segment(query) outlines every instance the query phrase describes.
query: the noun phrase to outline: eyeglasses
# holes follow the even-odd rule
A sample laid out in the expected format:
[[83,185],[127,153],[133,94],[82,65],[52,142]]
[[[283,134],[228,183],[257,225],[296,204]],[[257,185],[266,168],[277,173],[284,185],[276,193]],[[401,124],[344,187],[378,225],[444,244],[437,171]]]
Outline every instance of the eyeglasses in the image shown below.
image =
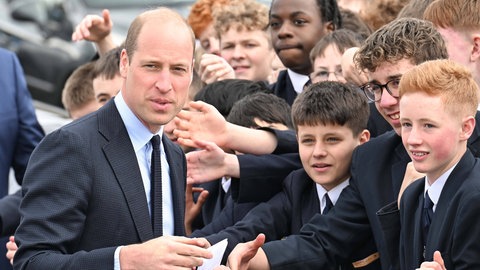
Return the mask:
[[314,73],[314,76],[319,78],[322,81],[326,81],[328,80],[331,73],[333,73],[337,79],[341,79],[344,78],[342,72],[342,70],[330,71],[323,70],[325,71],[321,71]]
[[361,88],[368,99],[375,102],[380,101],[382,96],[383,90],[384,87],[392,97],[398,98],[399,96],[399,86],[400,78],[396,78],[389,81],[385,84],[371,83],[364,84],[364,85],[359,88]]

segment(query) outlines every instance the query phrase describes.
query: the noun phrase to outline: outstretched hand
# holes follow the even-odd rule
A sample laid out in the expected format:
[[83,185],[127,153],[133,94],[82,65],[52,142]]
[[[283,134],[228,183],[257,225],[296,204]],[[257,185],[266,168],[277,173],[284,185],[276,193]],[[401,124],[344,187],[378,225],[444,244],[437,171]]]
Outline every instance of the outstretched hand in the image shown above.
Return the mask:
[[178,143],[190,147],[199,148],[199,146],[195,144],[194,140],[201,140],[213,142],[222,148],[226,146],[228,139],[227,126],[227,122],[225,119],[215,107],[207,103],[199,101],[189,103],[191,110],[188,111],[184,110],[180,111],[175,119],[176,128],[173,134],[178,137]]
[[113,22],[111,21],[110,16],[109,10],[105,9],[102,12],[102,16],[96,15],[86,15],[82,20],[76,27],[75,30],[72,34],[72,40],[75,41],[86,40],[94,42],[98,42],[100,41],[109,35],[113,26]]
[[227,79],[235,79],[235,73],[233,69],[227,61],[223,57],[213,54],[206,53],[202,55],[200,62],[199,73],[201,80],[207,84]]
[[113,26],[113,22],[111,20],[109,10],[105,9],[102,12],[102,16],[90,14],[85,16],[80,23],[76,26],[74,31],[72,34],[72,41],[78,41],[85,40],[90,41],[95,43],[97,48],[100,55],[103,55],[110,50],[116,47],[111,32]]
[[251,266],[256,269],[259,268],[264,268],[254,262],[253,261],[257,255],[257,254],[266,259],[265,254],[261,248],[265,241],[265,234],[259,234],[255,239],[249,242],[239,244],[234,248],[232,252],[229,256],[227,265],[233,270],[245,270],[250,269]]
[[215,143],[197,140],[199,141],[194,141],[195,145],[202,150],[192,151],[186,154],[187,164],[187,183],[203,183],[216,180],[226,175],[227,173],[225,158],[227,154],[219,147]]

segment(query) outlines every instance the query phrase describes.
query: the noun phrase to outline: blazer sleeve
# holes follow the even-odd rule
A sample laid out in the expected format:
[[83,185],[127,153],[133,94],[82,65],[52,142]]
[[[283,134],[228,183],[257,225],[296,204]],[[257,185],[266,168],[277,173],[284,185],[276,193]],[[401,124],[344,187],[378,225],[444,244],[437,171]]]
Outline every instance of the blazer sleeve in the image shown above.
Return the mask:
[[284,179],[294,170],[302,168],[302,165],[298,153],[289,153],[291,154],[273,155],[262,155],[258,156],[254,155],[239,155],[238,159],[240,167],[240,179],[232,181],[232,198],[238,202],[263,202],[267,201],[282,190],[282,184]]
[[326,215],[317,214],[306,224],[302,228],[299,234],[288,237],[281,241],[275,241],[264,244],[263,248],[268,259],[271,269],[335,269],[335,265],[342,263],[349,263],[349,256],[356,251],[356,249],[373,237],[365,208],[360,197],[357,189],[353,183],[352,178],[349,185],[342,192],[334,208]]
[[13,194],[8,195],[0,199],[0,220],[1,236],[9,236],[14,234],[16,229],[20,222],[20,216],[19,207],[22,197],[21,190],[19,190]]
[[253,208],[244,218],[231,227],[227,228],[216,234],[206,237],[210,243],[216,243],[228,237],[228,246],[226,252],[227,256],[239,242],[240,243],[253,240],[259,233],[264,233],[266,237],[266,241],[278,240],[291,234],[292,205],[292,201],[287,192],[283,191],[277,194],[266,203],[262,203]]

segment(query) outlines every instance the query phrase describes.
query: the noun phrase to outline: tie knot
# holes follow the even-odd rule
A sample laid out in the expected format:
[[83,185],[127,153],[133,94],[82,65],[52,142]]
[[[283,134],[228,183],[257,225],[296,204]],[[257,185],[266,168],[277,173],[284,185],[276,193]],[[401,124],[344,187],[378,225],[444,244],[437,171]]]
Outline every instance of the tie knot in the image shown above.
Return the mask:
[[160,137],[159,135],[156,135],[152,136],[152,137],[150,141],[154,150],[158,150],[159,149],[160,141]]
[[424,208],[429,209],[433,209],[433,205],[434,205],[433,201],[431,200],[429,196],[428,191],[425,194],[424,204]]

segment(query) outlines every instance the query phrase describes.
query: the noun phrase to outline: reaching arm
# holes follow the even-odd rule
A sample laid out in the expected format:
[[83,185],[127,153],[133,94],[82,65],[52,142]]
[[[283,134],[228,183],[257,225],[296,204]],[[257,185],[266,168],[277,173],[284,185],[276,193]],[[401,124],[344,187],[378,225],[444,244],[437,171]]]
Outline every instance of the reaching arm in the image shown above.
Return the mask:
[[238,178],[240,173],[239,164],[236,155],[226,153],[214,143],[203,141],[195,141],[195,143],[200,150],[190,152],[186,154],[187,164],[187,182],[194,184],[202,183],[216,180],[224,176],[234,177]]
[[187,146],[198,148],[198,145],[194,142],[201,140],[214,142],[222,148],[235,150],[243,153],[256,154],[268,154],[273,152],[277,146],[277,140],[274,134],[268,131],[251,129],[233,124],[227,122],[224,118],[213,106],[200,101],[190,103],[191,111],[182,111],[177,114],[176,121],[177,128],[174,133],[179,138],[178,142]]

